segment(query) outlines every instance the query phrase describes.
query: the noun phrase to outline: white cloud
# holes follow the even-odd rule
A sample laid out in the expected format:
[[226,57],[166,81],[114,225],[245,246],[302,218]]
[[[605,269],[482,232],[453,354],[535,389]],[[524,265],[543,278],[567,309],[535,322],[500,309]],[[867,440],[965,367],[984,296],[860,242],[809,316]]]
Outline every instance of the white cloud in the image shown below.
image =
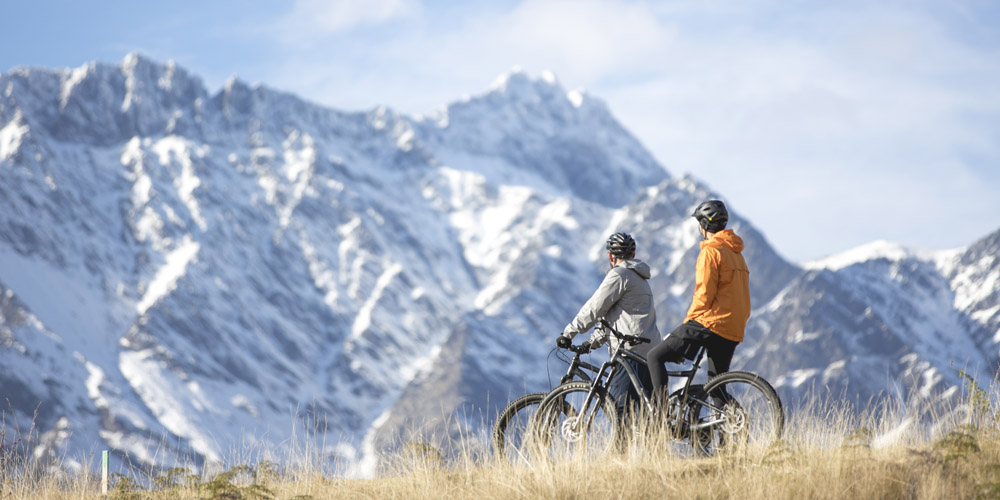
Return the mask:
[[290,13],[277,22],[275,33],[282,43],[293,45],[309,44],[328,36],[340,34],[358,27],[372,25],[407,16],[419,10],[419,5],[413,0],[297,0]]
[[[326,44],[313,44],[312,49],[288,54],[285,65],[275,71],[276,78],[289,82],[313,81],[319,84],[307,94],[333,104],[338,99],[318,96],[363,96],[410,111],[426,111],[451,101],[463,94],[483,90],[497,75],[517,65],[536,75],[550,68],[565,82],[592,82],[627,72],[645,71],[671,43],[673,31],[658,24],[654,13],[646,4],[611,0],[542,0],[522,2],[509,10],[480,10],[464,17],[452,18],[446,9],[436,11],[428,7],[408,10],[412,15],[407,23],[378,37],[341,38]],[[389,100],[398,94],[403,100]]]
[[625,3],[617,1],[601,1],[546,0],[522,3],[505,18],[490,20],[480,20],[455,34],[452,38],[468,40],[478,38],[477,43],[465,46],[469,58],[482,51],[495,53],[501,57],[517,57],[524,66],[539,68],[559,67],[565,78],[591,80],[604,78],[617,72],[648,68],[670,47],[674,34],[673,30],[658,23],[654,14],[644,3]]
[[[990,83],[1000,80],[1000,62],[996,47],[977,47],[957,40],[951,27],[924,12],[881,8],[799,13],[787,21],[798,29],[739,30],[729,26],[721,33],[680,30],[665,65],[672,69],[598,93],[673,173],[693,172],[726,196],[770,237],[780,251],[799,261],[836,252],[879,238],[932,248],[961,246],[1000,226],[1000,203],[996,196],[1000,155],[1000,91]],[[810,217],[796,221],[789,215],[807,207]]]

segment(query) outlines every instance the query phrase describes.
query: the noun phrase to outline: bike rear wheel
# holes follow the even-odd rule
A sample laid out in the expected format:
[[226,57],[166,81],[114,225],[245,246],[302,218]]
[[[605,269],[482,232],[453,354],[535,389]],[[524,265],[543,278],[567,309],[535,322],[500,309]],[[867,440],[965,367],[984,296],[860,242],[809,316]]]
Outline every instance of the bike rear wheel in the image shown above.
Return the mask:
[[758,375],[747,372],[735,371],[716,375],[705,384],[702,393],[689,404],[688,436],[697,455],[710,456],[722,452],[737,452],[762,453],[782,435],[784,423],[783,408],[777,393],[769,383]]
[[552,459],[566,459],[583,456],[597,456],[612,450],[619,438],[618,433],[619,422],[617,408],[613,399],[607,395],[603,388],[597,387],[593,391],[590,382],[570,382],[554,388],[542,402],[534,421],[531,436],[536,440],[532,444],[538,447],[538,452]]
[[499,414],[492,431],[492,440],[495,457],[512,463],[523,462],[527,460],[527,451],[524,446],[528,436],[529,424],[547,393],[538,392],[524,395],[509,403]]

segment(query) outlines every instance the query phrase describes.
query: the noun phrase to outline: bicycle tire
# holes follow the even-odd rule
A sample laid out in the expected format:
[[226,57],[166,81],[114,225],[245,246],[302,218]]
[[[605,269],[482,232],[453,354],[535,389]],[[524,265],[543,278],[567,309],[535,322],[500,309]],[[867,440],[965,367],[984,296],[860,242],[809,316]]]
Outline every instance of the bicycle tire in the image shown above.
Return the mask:
[[697,455],[710,456],[722,452],[743,451],[753,453],[763,452],[782,436],[784,424],[784,414],[780,399],[773,387],[763,378],[753,373],[740,371],[721,373],[711,379],[703,386],[703,392],[689,403],[688,437]]
[[492,442],[495,457],[513,461],[523,457],[523,452],[522,448],[529,431],[529,425],[531,417],[547,394],[543,392],[537,392],[524,395],[512,401],[500,412],[492,429]]
[[[592,401],[585,410],[583,406],[593,386],[587,382],[568,382],[557,387],[548,393],[541,403],[532,425],[531,438],[535,440],[532,444],[537,447],[539,452],[550,458],[569,458],[583,454],[590,455],[611,451],[619,440],[619,421],[615,402],[602,387],[595,388]],[[581,417],[586,418],[583,423],[578,422]]]

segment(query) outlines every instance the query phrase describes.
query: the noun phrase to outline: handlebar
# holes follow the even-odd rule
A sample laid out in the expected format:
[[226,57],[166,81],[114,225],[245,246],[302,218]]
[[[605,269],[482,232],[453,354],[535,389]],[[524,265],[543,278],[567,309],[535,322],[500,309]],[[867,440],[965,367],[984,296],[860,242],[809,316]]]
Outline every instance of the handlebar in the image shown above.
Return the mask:
[[649,343],[652,341],[647,338],[622,333],[613,328],[603,317],[600,321],[601,326],[611,333],[620,340],[632,346],[644,343]]
[[[630,346],[634,346],[643,343],[650,343],[651,339],[622,333],[612,327],[605,319],[601,318],[600,323],[598,327],[608,331],[617,338]],[[594,348],[589,341],[578,345],[569,345],[566,349],[577,354],[586,354],[591,352]]]

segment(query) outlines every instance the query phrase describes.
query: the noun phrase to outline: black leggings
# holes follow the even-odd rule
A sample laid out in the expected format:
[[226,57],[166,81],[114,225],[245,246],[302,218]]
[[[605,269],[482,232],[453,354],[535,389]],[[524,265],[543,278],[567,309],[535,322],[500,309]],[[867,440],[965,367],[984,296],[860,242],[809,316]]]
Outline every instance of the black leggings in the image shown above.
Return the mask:
[[649,369],[652,388],[653,398],[665,397],[664,392],[668,386],[668,378],[664,363],[681,363],[684,358],[693,359],[699,346],[707,347],[709,377],[728,371],[736,346],[740,343],[723,338],[695,321],[688,321],[675,329],[662,341],[651,349],[646,356]]

